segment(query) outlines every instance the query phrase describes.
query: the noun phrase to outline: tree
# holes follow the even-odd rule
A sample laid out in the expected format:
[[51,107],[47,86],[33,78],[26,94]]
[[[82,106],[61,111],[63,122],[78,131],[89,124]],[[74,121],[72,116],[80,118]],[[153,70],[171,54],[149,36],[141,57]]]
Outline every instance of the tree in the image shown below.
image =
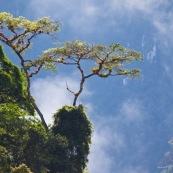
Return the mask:
[[[73,42],[67,42],[63,45],[59,45],[55,48],[50,49],[46,51],[39,57],[34,60],[25,58],[24,53],[31,45],[31,41],[39,35],[44,34],[52,36],[55,36],[56,32],[60,30],[60,22],[56,23],[48,18],[44,18],[34,21],[30,21],[22,17],[15,18],[9,13],[2,12],[4,13],[0,13],[0,40],[7,45],[12,48],[12,49],[20,59],[21,67],[25,74],[27,81],[27,91],[29,100],[32,104],[32,105],[39,115],[46,130],[49,131],[43,115],[36,104],[31,95],[30,88],[30,78],[35,75],[39,73],[40,69],[44,67],[53,69],[57,65],[71,65],[75,66],[79,71],[81,75],[81,79],[79,85],[79,91],[71,91],[67,84],[67,90],[74,95],[73,106],[76,106],[77,99],[83,90],[84,84],[87,79],[93,76],[96,76],[104,78],[111,76],[123,76],[134,77],[139,75],[140,70],[134,69],[129,70],[123,68],[123,64],[130,62],[143,59],[141,55],[136,51],[127,49],[119,44],[113,44],[109,46],[89,44],[77,40]],[[83,62],[90,64],[93,62],[94,64],[88,68],[89,65],[82,66]],[[35,70],[32,69],[35,68]]]
[[[20,100],[16,99],[21,95],[20,89],[26,78],[21,79],[20,85],[16,85],[15,89],[17,92],[15,96],[10,93],[13,91],[13,87],[18,80],[15,76],[13,72],[16,66],[10,62],[3,52],[2,53],[10,66],[6,66],[5,69],[2,65],[1,72],[2,75],[8,71],[9,68],[11,72],[8,75],[4,77],[4,81],[9,81],[7,80],[14,77],[13,83],[2,83],[1,88],[5,90],[4,96],[4,102],[1,103],[0,110],[0,146],[2,146],[2,151],[0,155],[4,159],[0,159],[3,166],[1,171],[10,172],[10,165],[13,166],[12,172],[29,171],[26,166],[21,163],[25,163],[33,172],[41,173],[50,171],[52,173],[57,172],[61,173],[82,172],[86,164],[87,160],[87,156],[89,152],[89,145],[91,141],[91,124],[83,110],[83,106],[75,107],[69,107],[67,106],[58,111],[55,116],[55,120],[54,124],[47,133],[40,120],[37,119],[34,115],[30,115],[30,109],[22,109]],[[62,114],[62,112],[66,107],[68,111],[67,110],[66,114]],[[75,147],[78,148],[76,153],[72,152]],[[27,101],[27,98],[23,98],[23,101]],[[59,117],[63,121],[58,122]],[[10,153],[11,159],[7,157]],[[65,133],[62,133],[62,129],[63,129]],[[78,171],[71,171],[73,170],[80,170]],[[10,99],[5,99],[6,98],[12,98]],[[25,92],[25,87],[23,92]],[[57,118],[58,114],[60,116]],[[76,160],[78,162],[76,165]]]
[[26,63],[31,62],[33,61],[24,58],[23,54],[31,45],[31,40],[37,36],[41,34],[45,34],[49,35],[55,33],[53,32],[59,31],[59,23],[57,24],[52,21],[48,18],[42,18],[32,22],[28,20],[23,17],[15,18],[9,13],[3,12],[4,13],[0,13],[0,40],[12,48],[12,49],[17,55],[19,57],[22,69],[24,71],[27,82],[27,90],[28,98],[39,115],[46,130],[48,131],[48,128],[43,116],[43,115],[37,106],[31,95],[30,90],[30,77],[32,77],[32,75],[37,74],[40,69],[41,69],[42,65],[34,65],[35,68],[36,66],[36,70],[31,72],[30,69],[27,68]]
[[[130,69],[124,67],[130,62],[144,59],[137,51],[127,49],[119,44],[111,44],[110,46],[90,44],[77,40],[70,42],[59,44],[54,48],[49,49],[43,52],[41,56],[28,58],[24,54],[31,46],[33,39],[40,35],[44,34],[56,38],[56,35],[60,28],[61,22],[55,22],[48,18],[42,18],[35,21],[30,21],[22,17],[15,18],[9,13],[4,12],[0,14],[0,41],[9,46],[20,60],[20,69],[7,59],[0,46],[0,117],[2,120],[0,123],[0,144],[8,150],[12,155],[13,159],[10,163],[16,170],[25,169],[25,172],[30,170],[38,173],[47,172],[56,173],[54,172],[65,173],[82,173],[86,166],[91,140],[92,129],[91,124],[86,114],[82,105],[77,105],[77,100],[83,90],[86,80],[93,76],[97,76],[101,78],[114,77],[118,76],[137,77],[141,71],[134,68]],[[79,84],[79,89],[73,92],[67,82],[66,89],[73,94],[74,98],[71,106],[65,106],[54,114],[54,122],[52,126],[48,127],[45,121],[44,116],[40,110],[31,94],[30,88],[31,84],[31,77],[35,76],[44,68],[52,70],[56,70],[58,65],[63,65],[76,67],[81,76]],[[35,110],[40,117],[41,121],[34,116]],[[29,168],[26,167],[23,163],[27,165]]]
[[[4,163],[8,162],[11,166],[16,167],[16,165],[20,165],[24,162],[34,173],[42,173],[44,169],[46,171],[51,170],[52,173],[56,171],[60,173],[68,173],[69,165],[68,167],[70,161],[68,156],[70,151],[68,149],[69,145],[66,138],[58,134],[55,135],[51,133],[47,133],[44,128],[40,121],[33,117],[26,116],[22,110],[17,105],[11,104],[4,104],[6,105],[1,105],[0,110],[0,146],[7,148],[2,153],[7,153],[11,155],[11,160],[10,160],[3,156],[4,160],[0,159],[3,163],[5,169],[10,169]],[[9,171],[3,172],[8,173]]]
[[51,131],[55,134],[59,134],[65,137],[68,141],[69,145],[68,144],[70,164],[69,167],[70,168],[69,172],[78,173],[82,173],[84,169],[86,166],[87,160],[88,162],[87,157],[89,153],[89,147],[91,143],[92,126],[86,114],[83,106],[79,104],[79,107],[69,106],[65,106],[57,111],[54,115],[54,122],[52,128],[51,126]]
[[[0,110],[0,146],[6,147],[4,154],[8,152],[11,156],[11,160],[8,159],[8,162],[11,166],[15,167],[16,165],[20,165],[23,163],[30,167],[33,172],[37,173],[41,173],[45,170],[49,170],[53,173],[52,168],[55,171],[62,173],[68,173],[69,158],[68,157],[68,143],[65,137],[58,134],[54,135],[51,133],[47,133],[44,128],[41,122],[34,117],[28,117],[17,104],[9,103],[11,104],[5,104],[1,105]],[[7,165],[4,164],[7,160],[4,156],[5,161],[4,159],[3,164],[5,169],[9,169]],[[6,171],[3,173],[7,173],[10,171]]]

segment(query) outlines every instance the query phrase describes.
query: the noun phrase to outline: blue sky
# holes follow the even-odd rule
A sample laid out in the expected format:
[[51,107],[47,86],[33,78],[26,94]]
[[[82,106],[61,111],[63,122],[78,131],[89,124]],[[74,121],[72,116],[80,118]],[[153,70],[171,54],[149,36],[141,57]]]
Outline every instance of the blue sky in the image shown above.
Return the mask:
[[[46,16],[49,16],[56,21],[60,20],[64,23],[58,36],[58,42],[76,39],[91,43],[102,43],[108,45],[112,43],[119,43],[126,47],[140,51],[144,58],[142,62],[134,63],[134,66],[142,70],[141,75],[138,79],[114,78],[105,79],[91,78],[86,84],[84,93],[80,96],[80,101],[88,107],[88,114],[93,123],[94,129],[93,139],[88,167],[90,173],[156,173],[161,171],[157,168],[165,152],[170,149],[167,141],[173,136],[173,94],[172,90],[173,86],[173,33],[173,3],[169,0],[87,0],[83,1],[77,0],[14,0],[0,0],[0,8],[1,12],[6,11],[12,13],[15,17],[20,16],[24,16],[31,20]],[[48,123],[51,123],[51,116],[61,106],[72,103],[72,96],[66,89],[66,81],[68,81],[68,85],[75,89],[78,87],[78,75],[75,71],[71,71],[60,67],[59,72],[52,74],[43,72],[33,79],[32,84],[32,93],[35,97],[39,106],[45,115]],[[36,46],[26,56],[36,56],[46,49],[53,46],[52,41],[46,37],[41,37],[35,43]],[[14,54],[5,46],[5,53],[16,63],[18,63]]]

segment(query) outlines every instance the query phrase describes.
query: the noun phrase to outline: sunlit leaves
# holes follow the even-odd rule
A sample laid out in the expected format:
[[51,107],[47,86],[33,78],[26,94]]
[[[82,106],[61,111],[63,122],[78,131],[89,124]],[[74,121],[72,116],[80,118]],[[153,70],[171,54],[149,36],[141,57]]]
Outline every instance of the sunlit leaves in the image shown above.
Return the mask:
[[60,22],[56,23],[52,20],[47,17],[41,18],[35,21],[31,21],[24,18],[25,17],[19,16],[18,18],[14,18],[12,14],[4,12],[0,13],[0,23],[1,29],[7,28],[10,29],[25,30],[25,32],[29,31],[36,32],[36,31],[40,32],[44,32],[48,34],[50,34],[47,32],[55,32],[60,30],[60,26],[61,24]]
[[12,168],[12,169],[11,173],[32,173],[30,169],[24,164],[19,165],[18,167]]
[[57,22],[57,23],[47,17],[41,18],[37,20],[33,21],[28,20],[21,16],[20,16],[16,18],[11,14],[9,13],[3,12],[1,13],[0,14],[0,40],[2,41],[8,45],[14,50],[18,53],[22,53],[26,50],[31,46],[31,40],[40,34],[54,35],[56,33],[60,30],[61,23],[59,22]]
[[140,71],[136,69],[128,70],[123,70],[125,69],[120,67],[122,67],[133,61],[137,61],[143,59],[139,52],[133,50],[127,49],[119,44],[111,44],[110,46],[100,45],[88,44],[84,42],[78,41],[80,40],[76,40],[73,42],[66,42],[66,43],[55,48],[50,49],[44,52],[40,60],[45,61],[49,61],[49,63],[54,62],[64,64],[73,65],[77,65],[78,67],[78,63],[82,63],[84,61],[85,65],[89,63],[91,66],[91,62],[93,62],[91,67],[88,70],[90,69],[92,73],[101,77],[104,77],[120,75],[125,75],[131,77],[133,77],[138,76]]
[[119,44],[111,44],[110,46],[90,44],[77,40],[71,42],[67,42],[63,44],[57,44],[57,47],[46,50],[39,58],[32,62],[32,65],[40,63],[44,68],[49,69],[56,69],[57,66],[61,64],[64,65],[70,65],[75,66],[78,71],[80,72],[81,76],[81,80],[79,86],[80,89],[77,91],[71,91],[68,87],[68,89],[74,96],[73,106],[76,106],[76,101],[78,97],[81,93],[84,87],[83,86],[86,79],[92,76],[97,76],[105,78],[112,76],[117,76],[134,77],[138,77],[140,73],[139,69],[129,67],[132,62],[140,60],[143,60],[143,58],[139,52],[132,50],[126,48]]

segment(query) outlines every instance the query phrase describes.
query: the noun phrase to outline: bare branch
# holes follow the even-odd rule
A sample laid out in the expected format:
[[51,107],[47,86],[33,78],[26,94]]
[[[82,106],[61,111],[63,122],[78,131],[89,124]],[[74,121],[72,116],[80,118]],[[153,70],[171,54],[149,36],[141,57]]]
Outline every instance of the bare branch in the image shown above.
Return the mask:
[[74,92],[70,90],[68,86],[67,81],[66,82],[66,89],[73,94],[74,94]]
[[73,106],[76,106],[76,103],[79,96],[82,92],[84,87],[85,78],[84,74],[84,70],[81,68],[80,62],[80,58],[79,61],[77,63],[78,66],[77,67],[79,70],[81,74],[80,87],[78,92],[74,94],[75,98],[74,96]]
[[36,66],[38,68],[36,70],[31,72],[28,76],[28,77],[32,77],[32,76],[37,74],[41,69],[43,65],[44,64],[41,64]]

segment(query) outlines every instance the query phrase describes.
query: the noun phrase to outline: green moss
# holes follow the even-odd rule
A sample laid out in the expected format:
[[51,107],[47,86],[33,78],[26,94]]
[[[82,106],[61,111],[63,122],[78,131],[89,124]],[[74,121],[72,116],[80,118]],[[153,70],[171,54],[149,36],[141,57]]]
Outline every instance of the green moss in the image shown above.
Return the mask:
[[14,103],[18,103],[22,109],[26,110],[29,113],[33,115],[34,114],[34,110],[30,102],[29,101],[27,92],[26,88],[27,86],[25,74],[21,72],[19,68],[12,63],[6,56],[3,51],[3,49],[1,45],[0,46],[0,103],[10,103],[8,102]]

